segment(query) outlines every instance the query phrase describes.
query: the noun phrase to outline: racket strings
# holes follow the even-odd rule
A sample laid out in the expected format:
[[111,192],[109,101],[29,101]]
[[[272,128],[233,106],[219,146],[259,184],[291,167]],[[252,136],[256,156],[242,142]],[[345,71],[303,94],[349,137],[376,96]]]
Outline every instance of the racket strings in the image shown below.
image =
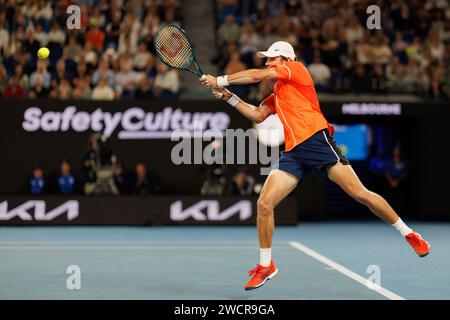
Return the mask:
[[192,61],[193,57],[193,53],[189,41],[183,33],[179,29],[169,26],[159,31],[155,37],[155,47],[161,58],[164,62],[172,67],[179,68],[187,68]]

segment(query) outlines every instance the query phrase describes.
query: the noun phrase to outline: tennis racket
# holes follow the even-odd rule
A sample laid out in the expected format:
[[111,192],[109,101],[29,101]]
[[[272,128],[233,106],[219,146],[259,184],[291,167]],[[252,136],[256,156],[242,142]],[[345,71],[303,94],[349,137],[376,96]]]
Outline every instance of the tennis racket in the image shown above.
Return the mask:
[[170,67],[177,69],[188,71],[199,77],[203,76],[203,73],[196,59],[194,51],[190,40],[186,32],[176,25],[165,25],[157,31],[154,37],[154,45],[157,55],[161,61]]

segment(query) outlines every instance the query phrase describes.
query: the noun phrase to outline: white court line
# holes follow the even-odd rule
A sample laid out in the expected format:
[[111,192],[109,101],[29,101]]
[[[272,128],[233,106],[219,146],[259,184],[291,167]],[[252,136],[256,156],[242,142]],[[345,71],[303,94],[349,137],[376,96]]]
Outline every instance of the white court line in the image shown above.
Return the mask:
[[[51,241],[46,242],[32,243],[9,242],[6,245],[4,241],[0,246],[0,251],[4,250],[8,251],[17,250],[178,250],[187,248],[191,250],[233,250],[246,249],[256,250],[258,244],[254,244],[247,242],[216,242],[212,241],[184,242],[180,242],[180,245],[175,245],[177,242],[170,241],[170,245],[164,245],[166,242],[133,241],[125,242],[117,242],[113,241],[109,242],[93,241],[66,242],[55,244]],[[289,249],[291,248],[287,245],[276,246],[277,249]],[[191,243],[196,243],[196,245],[192,245]]]
[[219,241],[207,240],[209,241],[201,240],[181,240],[177,241],[168,239],[164,241],[160,240],[156,241],[150,240],[89,240],[38,240],[34,241],[24,240],[0,240],[0,245],[21,245],[25,244],[27,245],[46,244],[50,245],[65,244],[94,244],[139,244],[143,245],[162,244],[183,244],[188,245],[193,243],[196,244],[200,243],[203,244],[223,244],[227,245],[232,244],[259,245],[257,241],[252,242],[250,241]]
[[47,246],[49,245],[26,246],[12,245],[10,246],[0,246],[0,251],[25,250],[92,250],[178,250],[187,248],[191,250],[232,250],[247,249],[251,249],[255,250],[255,246],[189,246],[145,246],[143,245],[139,246],[133,245],[119,246],[115,245],[107,246],[102,246],[94,245],[90,246],[70,245],[55,245]]
[[391,300],[406,300],[406,299],[382,287],[371,282],[367,279],[354,272],[332,260],[322,255],[300,243],[295,241],[289,242],[290,246],[306,254],[341,273],[361,284],[369,289],[373,290],[386,297]]

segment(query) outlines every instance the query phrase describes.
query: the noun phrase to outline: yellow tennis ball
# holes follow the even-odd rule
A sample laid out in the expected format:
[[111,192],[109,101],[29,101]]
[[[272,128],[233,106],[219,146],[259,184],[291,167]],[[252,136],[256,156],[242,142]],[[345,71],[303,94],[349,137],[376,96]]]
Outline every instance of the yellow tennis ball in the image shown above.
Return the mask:
[[48,48],[44,47],[43,47],[39,49],[37,54],[39,59],[44,59],[48,58],[49,54],[50,54],[50,50]]

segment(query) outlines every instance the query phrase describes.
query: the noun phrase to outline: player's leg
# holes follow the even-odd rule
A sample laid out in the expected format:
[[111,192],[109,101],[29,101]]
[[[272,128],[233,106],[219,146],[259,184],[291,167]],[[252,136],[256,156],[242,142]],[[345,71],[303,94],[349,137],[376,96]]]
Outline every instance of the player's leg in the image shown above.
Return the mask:
[[274,277],[279,272],[271,258],[272,242],[272,238],[274,231],[274,209],[297,185],[299,178],[292,174],[278,169],[271,171],[264,185],[257,203],[257,227],[260,246],[260,261],[257,267],[249,272],[249,276],[252,276],[252,279],[246,283],[245,288],[247,290],[255,289],[264,285],[266,281]]
[[274,209],[296,186],[299,180],[299,178],[287,172],[276,169],[271,172],[264,184],[257,203],[257,225],[260,248],[272,248],[272,238],[274,230]]
[[416,232],[412,230],[402,221],[394,210],[383,197],[367,189],[362,183],[350,165],[344,165],[339,162],[335,164],[328,166],[327,169],[328,176],[332,181],[336,183],[349,195],[357,201],[365,205],[377,216],[381,219],[389,223],[399,231],[413,247],[419,256],[424,256],[428,254],[430,250],[430,245]]
[[350,165],[344,165],[339,162],[338,163],[327,168],[328,177],[342,188],[350,196],[357,201],[365,205],[377,216],[381,219],[391,224],[393,224],[398,221],[399,217],[396,213],[383,197],[367,189],[362,183]]

